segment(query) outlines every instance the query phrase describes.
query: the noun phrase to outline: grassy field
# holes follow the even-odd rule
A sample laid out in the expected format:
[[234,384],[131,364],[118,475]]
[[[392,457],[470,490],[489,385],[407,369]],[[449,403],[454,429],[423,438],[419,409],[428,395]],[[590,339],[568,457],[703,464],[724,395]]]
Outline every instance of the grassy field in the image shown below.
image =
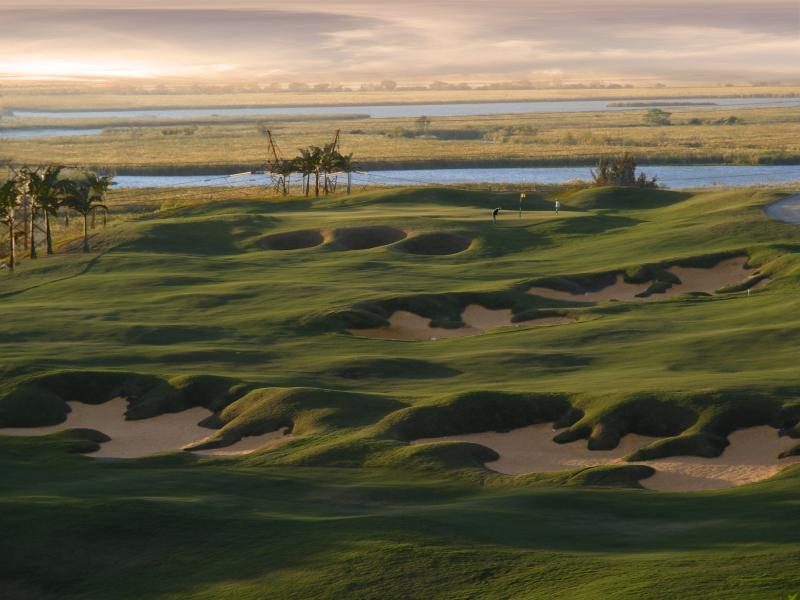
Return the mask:
[[[564,165],[592,165],[601,156],[615,155],[628,150],[642,162],[669,164],[697,163],[710,164],[796,164],[800,159],[800,108],[753,108],[731,107],[723,109],[680,108],[671,110],[672,126],[654,126],[644,123],[645,110],[587,113],[551,113],[435,118],[423,133],[413,119],[328,119],[290,120],[285,118],[205,121],[195,126],[181,121],[140,128],[112,128],[114,121],[81,121],[68,126],[108,127],[101,135],[71,138],[6,139],[0,147],[0,156],[19,164],[57,163],[108,168],[124,173],[217,173],[247,170],[264,166],[268,149],[262,130],[268,126],[287,155],[293,155],[298,147],[329,142],[335,130],[341,129],[344,152],[352,152],[363,168],[402,167]],[[49,121],[51,125],[65,125],[63,121]],[[735,124],[728,124],[728,117],[736,117]]]
[[[17,274],[0,276],[0,427],[60,422],[68,399],[99,403],[121,393],[130,397],[133,419],[201,404],[216,411],[220,442],[289,425],[299,437],[285,446],[240,458],[200,458],[183,453],[122,462],[103,462],[75,454],[95,447],[92,433],[81,431],[40,438],[0,438],[0,544],[4,559],[0,595],[11,598],[401,598],[785,598],[800,591],[797,498],[800,466],[766,482],[719,492],[668,494],[638,488],[648,470],[633,466],[594,468],[547,475],[501,476],[482,467],[493,453],[476,445],[409,446],[409,439],[560,420],[567,435],[607,446],[625,432],[665,437],[652,450],[663,455],[722,450],[726,435],[737,428],[767,424],[796,429],[800,411],[796,356],[800,229],[765,218],[762,207],[783,195],[782,190],[718,190],[700,193],[610,188],[529,191],[525,214],[518,218],[516,192],[410,188],[320,199],[266,199],[255,191],[201,192],[126,192],[113,198],[119,218],[93,235],[94,254],[82,255],[75,240],[62,240],[57,256],[23,261]],[[722,257],[744,254],[773,281],[750,295],[687,296],[647,303],[555,303],[523,292],[535,283],[580,289],[612,271],[655,281],[668,264],[707,265]],[[574,316],[578,322],[557,327],[505,329],[473,337],[425,342],[375,340],[349,334],[347,326],[379,325],[398,306],[447,323],[472,301],[524,315],[553,311]],[[447,256],[412,255],[403,242],[359,251],[334,243],[290,251],[263,250],[265,236],[294,231],[380,225],[420,234],[454,231],[473,240],[467,251]],[[497,205],[507,209],[493,228],[488,211]],[[557,197],[565,210],[556,218],[550,207]]]
[[38,110],[137,109],[156,108],[295,106],[338,105],[479,102],[594,99],[625,100],[656,98],[754,97],[782,97],[800,94],[800,86],[721,86],[647,87],[607,89],[477,90],[449,90],[306,92],[271,91],[243,93],[208,93],[164,93],[118,92],[112,87],[95,89],[66,85],[52,84],[33,86],[7,84],[4,88],[0,107],[11,109]]

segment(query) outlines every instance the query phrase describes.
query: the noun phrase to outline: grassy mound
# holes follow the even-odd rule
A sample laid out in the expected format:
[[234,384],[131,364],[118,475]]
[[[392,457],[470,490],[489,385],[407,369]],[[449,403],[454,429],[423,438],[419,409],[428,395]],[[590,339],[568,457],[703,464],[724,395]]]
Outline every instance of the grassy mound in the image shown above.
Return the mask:
[[444,398],[435,403],[414,406],[394,413],[385,418],[376,428],[378,434],[405,440],[491,431],[503,431],[538,423],[571,421],[576,416],[566,396],[557,394],[514,394],[494,392],[470,392]]
[[386,396],[307,388],[270,388],[254,390],[228,406],[205,422],[207,426],[220,428],[208,441],[197,446],[198,449],[219,447],[231,444],[245,436],[260,435],[285,427],[297,435],[324,432],[331,429],[362,427],[376,422],[388,413],[402,408],[404,404]]
[[321,245],[324,241],[324,235],[319,229],[309,229],[307,230],[294,231],[272,234],[265,237],[261,240],[261,245],[264,249],[284,251],[309,248]]
[[99,404],[117,397],[123,397],[129,399],[129,408],[126,415],[128,419],[142,419],[166,413],[177,412],[196,406],[202,406],[214,411],[219,410],[245,393],[249,388],[231,379],[206,375],[184,376],[167,379],[135,373],[86,371],[82,372],[63,372],[25,380],[17,384],[0,396],[0,427],[27,427],[56,425],[64,421],[69,411],[68,402],[81,402],[89,404]]
[[468,249],[472,243],[472,238],[461,234],[446,232],[435,232],[417,235],[398,245],[397,249],[413,254],[436,256],[456,254],[464,251]]
[[389,226],[381,225],[379,226],[349,227],[336,229],[333,233],[333,242],[335,247],[344,250],[360,250],[389,245],[404,239],[408,236],[405,231]]
[[577,208],[585,210],[607,209],[622,210],[632,210],[651,209],[667,207],[690,198],[692,194],[685,192],[668,190],[610,186],[610,187],[589,188],[572,193],[565,202],[570,208]]

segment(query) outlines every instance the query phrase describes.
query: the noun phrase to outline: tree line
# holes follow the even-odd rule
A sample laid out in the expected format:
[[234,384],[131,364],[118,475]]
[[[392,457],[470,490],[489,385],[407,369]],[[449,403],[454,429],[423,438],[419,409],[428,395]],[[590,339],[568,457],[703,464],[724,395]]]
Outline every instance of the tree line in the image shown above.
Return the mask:
[[0,223],[6,227],[8,238],[8,256],[7,269],[15,270],[20,248],[34,259],[38,256],[38,234],[44,235],[47,255],[54,254],[53,243],[52,220],[63,214],[65,225],[69,225],[70,213],[76,213],[83,218],[83,252],[89,252],[89,217],[93,227],[97,211],[102,211],[105,224],[108,208],[102,201],[113,182],[112,178],[87,171],[74,171],[67,173],[63,166],[44,166],[36,168],[27,167],[12,171],[12,176],[0,186]]

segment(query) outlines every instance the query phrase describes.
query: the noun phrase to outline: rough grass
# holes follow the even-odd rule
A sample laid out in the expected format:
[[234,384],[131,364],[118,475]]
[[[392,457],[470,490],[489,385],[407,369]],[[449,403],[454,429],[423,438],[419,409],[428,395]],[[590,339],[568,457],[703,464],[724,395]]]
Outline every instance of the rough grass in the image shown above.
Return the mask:
[[[264,138],[261,130],[267,124],[284,150],[329,142],[333,131],[341,128],[343,151],[353,152],[362,168],[439,168],[443,167],[595,165],[599,156],[615,156],[624,150],[632,153],[641,162],[656,164],[797,164],[800,159],[800,107],[751,108],[731,107],[716,109],[673,109],[672,126],[656,127],[643,124],[643,110],[589,113],[543,113],[433,118],[436,129],[448,132],[446,137],[425,136],[399,137],[392,134],[398,128],[416,132],[415,118],[286,121],[282,119],[257,118],[245,123],[203,122],[194,127],[192,135],[163,135],[167,122],[155,127],[106,129],[102,135],[60,139],[22,138],[4,140],[4,154],[19,164],[59,163],[85,165],[128,173],[171,174],[219,174],[263,168]],[[715,120],[735,115],[743,122],[735,125],[690,124],[692,119]],[[110,124],[85,122],[84,127]]]

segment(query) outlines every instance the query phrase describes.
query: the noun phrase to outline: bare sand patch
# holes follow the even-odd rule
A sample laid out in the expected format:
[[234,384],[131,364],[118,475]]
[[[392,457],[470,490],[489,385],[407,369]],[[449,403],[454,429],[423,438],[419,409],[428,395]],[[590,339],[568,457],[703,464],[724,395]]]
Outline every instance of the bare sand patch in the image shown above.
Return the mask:
[[[70,409],[66,421],[58,425],[41,427],[0,428],[0,435],[17,436],[32,436],[45,435],[69,429],[93,429],[105,434],[112,439],[102,444],[99,450],[89,455],[98,458],[138,458],[161,452],[178,451],[206,439],[212,431],[197,424],[214,413],[205,408],[195,407],[176,413],[170,413],[140,420],[124,420],[128,404],[124,398],[116,398],[101,404],[94,405],[78,402],[68,402]],[[259,436],[246,437],[227,447],[195,452],[199,454],[220,455],[237,455],[249,453],[268,444],[280,444],[290,440],[284,429]]]
[[237,442],[226,447],[200,450],[191,450],[192,453],[200,455],[219,456],[238,456],[251,453],[257,450],[269,447],[270,448],[278,447],[294,439],[294,436],[288,432],[288,428],[283,428],[276,431],[270,432],[260,435],[244,437]]
[[730,444],[719,458],[675,457],[633,463],[628,463],[621,460],[627,455],[659,439],[632,434],[623,437],[618,447],[612,450],[589,450],[584,439],[567,444],[557,444],[551,440],[555,432],[550,424],[538,424],[502,433],[491,432],[415,440],[412,444],[458,441],[481,444],[497,452],[501,458],[485,466],[495,471],[510,475],[538,472],[554,472],[586,467],[612,464],[639,464],[648,465],[656,469],[656,474],[641,482],[645,488],[662,491],[691,491],[720,489],[762,480],[773,476],[786,466],[800,462],[800,457],[778,458],[779,454],[797,444],[797,440],[777,436],[777,431],[769,427],[756,427],[739,430],[728,436]]
[[522,322],[512,322],[512,309],[488,309],[480,305],[472,304],[466,307],[461,316],[465,326],[453,329],[430,326],[431,320],[407,311],[396,311],[389,319],[389,327],[349,330],[355,335],[383,339],[423,341],[477,335],[489,330],[502,327],[537,326],[547,326],[560,325],[574,322],[572,318],[558,316],[554,317],[543,317]]
[[481,331],[470,327],[463,327],[454,329],[437,327],[431,327],[429,319],[407,311],[396,311],[389,317],[389,327],[358,329],[351,329],[350,332],[359,336],[395,340],[415,340],[419,341],[461,337],[477,334]]
[[543,287],[533,287],[528,290],[529,294],[540,296],[552,299],[559,300],[586,302],[604,302],[614,300],[621,300],[638,299],[637,295],[646,291],[650,285],[649,283],[639,284],[630,284],[625,282],[623,275],[617,275],[614,283],[599,290],[580,294],[575,294]]
[[795,456],[779,459],[780,454],[798,444],[798,440],[787,437],[779,437],[775,429],[765,426],[737,430],[728,436],[730,444],[719,457],[711,459],[691,456],[658,459],[642,464],[648,464],[656,469],[656,474],[644,482],[645,486],[651,489],[666,491],[687,491],[717,489],[751,483],[772,477],[787,466],[800,463],[800,457]]
[[[650,283],[634,284],[626,283],[622,274],[618,274],[614,283],[600,290],[578,294],[537,286],[530,288],[527,293],[551,299],[584,302],[598,302],[630,300],[641,301],[651,301],[693,292],[699,292],[712,294],[725,287],[743,282],[753,275],[756,270],[746,268],[748,257],[734,257],[720,262],[711,268],[670,267],[666,270],[680,279],[681,283],[673,285],[663,293],[657,293],[645,298],[637,297],[650,287]],[[752,289],[763,287],[769,281],[763,280]]]
[[666,270],[681,280],[681,284],[675,284],[663,293],[654,295],[655,298],[673,296],[691,292],[702,292],[712,294],[722,288],[743,282],[753,274],[755,270],[746,268],[748,257],[735,257],[720,262],[711,268],[670,267]]
[[65,422],[55,426],[24,428],[10,428],[0,429],[0,435],[15,435],[19,436],[44,435],[68,429],[85,428],[97,430],[109,436],[111,440],[102,444],[100,449],[90,456],[101,458],[136,458],[160,452],[175,451],[192,442],[208,436],[210,430],[197,424],[213,413],[202,407],[194,407],[178,413],[171,413],[141,420],[125,420],[124,416],[127,409],[127,401],[122,398],[116,398],[101,404],[93,405],[76,402],[67,403],[71,410]]

